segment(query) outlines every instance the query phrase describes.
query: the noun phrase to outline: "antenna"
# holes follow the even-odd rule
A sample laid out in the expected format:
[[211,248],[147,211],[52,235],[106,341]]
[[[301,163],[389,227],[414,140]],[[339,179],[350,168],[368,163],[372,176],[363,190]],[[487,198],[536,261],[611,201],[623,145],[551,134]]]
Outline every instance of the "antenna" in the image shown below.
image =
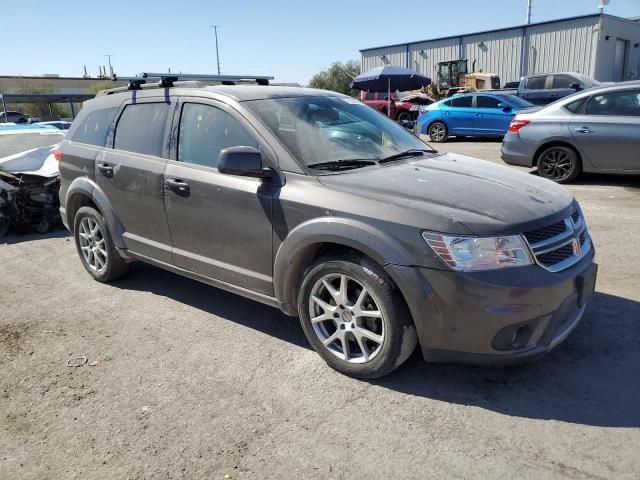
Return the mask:
[[214,29],[215,40],[216,48],[217,72],[219,76],[221,74],[220,61],[219,56],[218,35],[218,28],[222,28],[218,25],[210,25],[210,27]]
[[599,13],[602,14],[604,13],[605,6],[609,5],[610,1],[611,0],[600,0],[599,9]]

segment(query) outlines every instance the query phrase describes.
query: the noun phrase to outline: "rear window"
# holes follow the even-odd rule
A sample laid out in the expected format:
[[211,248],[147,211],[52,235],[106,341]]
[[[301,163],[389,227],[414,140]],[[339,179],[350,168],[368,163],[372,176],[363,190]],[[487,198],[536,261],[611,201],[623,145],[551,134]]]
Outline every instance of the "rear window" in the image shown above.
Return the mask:
[[527,80],[526,85],[526,89],[531,90],[540,90],[545,89],[546,79],[546,77],[532,77]]
[[37,148],[49,147],[61,142],[64,137],[64,133],[53,131],[54,132],[10,133],[0,134],[0,158]]
[[466,96],[462,97],[456,97],[452,98],[451,102],[451,106],[453,107],[462,108],[467,108],[471,107],[472,103],[472,97],[470,96]]
[[166,103],[145,103],[127,105],[124,110],[117,124],[113,148],[132,152],[155,156],[162,156],[165,137],[165,129],[167,117],[169,113],[170,105]]
[[566,75],[553,75],[552,88],[555,89],[568,89],[572,87],[570,86],[576,83],[580,83],[576,79],[570,76]]
[[93,111],[88,114],[75,130],[71,139],[71,141],[98,146],[105,146],[106,140],[108,133],[118,109],[118,107],[112,107]]

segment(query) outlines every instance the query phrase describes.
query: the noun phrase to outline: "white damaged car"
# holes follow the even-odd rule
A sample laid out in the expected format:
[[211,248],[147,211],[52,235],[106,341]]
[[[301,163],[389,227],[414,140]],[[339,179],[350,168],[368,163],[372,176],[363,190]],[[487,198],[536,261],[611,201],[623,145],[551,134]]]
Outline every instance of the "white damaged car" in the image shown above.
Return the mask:
[[59,187],[59,178],[58,165],[54,155],[55,148],[64,137],[65,132],[51,126],[35,125],[1,125],[0,130],[0,237],[12,229],[18,232],[27,232],[33,230],[43,234],[60,222],[58,193]]

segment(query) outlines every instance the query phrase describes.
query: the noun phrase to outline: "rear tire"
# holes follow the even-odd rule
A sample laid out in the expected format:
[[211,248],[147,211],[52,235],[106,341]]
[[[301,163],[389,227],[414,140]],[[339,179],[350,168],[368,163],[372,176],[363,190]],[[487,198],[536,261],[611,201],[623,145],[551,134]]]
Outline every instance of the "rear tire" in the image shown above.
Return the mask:
[[581,162],[576,151],[569,147],[557,145],[546,149],[538,156],[537,165],[537,170],[540,177],[548,179],[558,183],[569,183],[576,179],[582,170]]
[[411,112],[404,110],[397,115],[397,119],[396,119],[398,123],[405,121],[410,121],[411,119]]
[[343,256],[323,257],[310,266],[304,276],[298,299],[298,309],[302,326],[308,341],[329,366],[346,375],[362,379],[372,379],[386,375],[403,363],[413,351],[417,342],[416,331],[409,312],[395,285],[381,267],[364,256]]
[[430,138],[432,142],[437,143],[441,143],[445,142],[448,138],[448,131],[447,127],[444,123],[440,122],[434,122],[429,126],[428,133]]
[[84,206],[77,211],[74,222],[74,237],[77,250],[84,267],[95,280],[102,282],[109,282],[125,276],[129,269],[129,264],[121,258],[114,245],[104,218],[95,208]]

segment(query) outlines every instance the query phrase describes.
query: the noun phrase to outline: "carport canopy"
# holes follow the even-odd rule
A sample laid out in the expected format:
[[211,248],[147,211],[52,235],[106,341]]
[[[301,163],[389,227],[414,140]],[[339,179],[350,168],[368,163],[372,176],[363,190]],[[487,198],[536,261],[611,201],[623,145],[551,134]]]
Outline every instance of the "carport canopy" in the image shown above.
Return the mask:
[[[93,98],[96,95],[88,93],[0,93],[0,100],[2,104],[3,111],[7,113],[7,103],[42,103],[46,104],[61,103],[69,103],[71,107],[71,115],[75,118],[74,102],[79,103]],[[6,115],[4,120],[7,121]]]

